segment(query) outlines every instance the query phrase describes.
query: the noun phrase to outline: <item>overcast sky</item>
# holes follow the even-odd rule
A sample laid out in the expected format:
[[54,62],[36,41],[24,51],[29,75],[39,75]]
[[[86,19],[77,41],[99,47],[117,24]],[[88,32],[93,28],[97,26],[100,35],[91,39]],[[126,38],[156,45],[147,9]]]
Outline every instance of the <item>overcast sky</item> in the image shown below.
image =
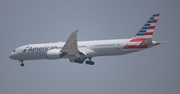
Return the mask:
[[[180,32],[179,28],[180,26],[180,0],[0,0],[0,41],[1,45],[0,47],[1,51],[0,60],[0,94],[180,94],[180,44],[179,40]],[[24,62],[25,66],[20,68],[20,62],[10,59],[9,55],[16,47],[27,44],[36,43],[54,42],[61,41],[66,41],[70,34],[79,28],[78,36],[78,40],[92,40],[107,39],[130,38],[135,35],[150,17],[156,13],[161,13],[154,33],[153,40],[162,41],[173,41],[169,43],[164,43],[155,47],[142,51],[122,56],[113,56],[92,58],[96,62],[94,66],[83,64],[74,64],[65,59],[53,60],[44,60],[26,61]]]

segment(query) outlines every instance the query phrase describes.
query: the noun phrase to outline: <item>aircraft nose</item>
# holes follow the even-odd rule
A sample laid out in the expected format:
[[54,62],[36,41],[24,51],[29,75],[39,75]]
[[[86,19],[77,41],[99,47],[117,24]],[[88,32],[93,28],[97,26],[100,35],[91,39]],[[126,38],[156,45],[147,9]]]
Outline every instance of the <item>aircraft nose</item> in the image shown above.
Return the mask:
[[13,57],[12,52],[9,56],[9,58],[13,59]]
[[11,53],[9,56],[9,58],[14,59],[16,59],[16,54],[15,53]]

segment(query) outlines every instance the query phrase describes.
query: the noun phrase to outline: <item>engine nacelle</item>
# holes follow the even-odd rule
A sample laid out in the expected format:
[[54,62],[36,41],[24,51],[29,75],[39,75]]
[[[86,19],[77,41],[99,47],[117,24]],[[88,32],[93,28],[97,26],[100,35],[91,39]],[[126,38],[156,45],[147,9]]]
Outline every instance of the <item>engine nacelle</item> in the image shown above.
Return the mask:
[[46,56],[47,54],[47,59],[60,59],[62,57],[60,57],[62,53],[61,51],[60,53],[60,49],[54,49],[47,51]]

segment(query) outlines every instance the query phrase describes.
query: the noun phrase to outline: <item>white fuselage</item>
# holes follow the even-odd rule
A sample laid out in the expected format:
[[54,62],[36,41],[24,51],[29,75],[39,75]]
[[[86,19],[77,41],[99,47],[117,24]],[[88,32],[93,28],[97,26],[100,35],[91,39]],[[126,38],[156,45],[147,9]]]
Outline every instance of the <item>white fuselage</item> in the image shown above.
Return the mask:
[[[102,40],[86,41],[82,41],[78,42],[78,49],[83,52],[86,52],[87,56],[81,56],[85,58],[91,57],[102,56],[121,55],[126,54],[138,51],[145,49],[146,48],[132,49],[124,49],[124,48],[128,43],[130,39],[115,39],[113,40]],[[18,60],[29,60],[46,59],[50,59],[47,56],[47,52],[51,50],[55,50],[56,49],[61,50],[61,49],[65,43],[66,42],[59,42],[55,43],[51,43],[35,44],[31,44],[22,46],[15,49],[15,51],[10,54],[11,58]],[[72,55],[70,54],[63,57],[64,58],[72,58],[76,56],[74,55]],[[153,46],[156,44],[154,43],[148,45],[148,48]]]

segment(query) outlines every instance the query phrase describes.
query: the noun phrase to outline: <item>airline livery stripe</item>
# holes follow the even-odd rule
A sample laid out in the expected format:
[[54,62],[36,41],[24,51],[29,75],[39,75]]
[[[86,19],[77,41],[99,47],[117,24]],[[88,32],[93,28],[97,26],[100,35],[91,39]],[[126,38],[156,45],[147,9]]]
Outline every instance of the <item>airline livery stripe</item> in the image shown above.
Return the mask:
[[153,29],[142,29],[137,33],[141,34],[139,33],[148,32],[153,32],[155,30]]
[[154,15],[159,16],[161,14],[156,14]]
[[151,23],[150,26],[155,26],[157,24],[155,23]]
[[150,26],[151,24],[152,23],[147,23],[143,26]]
[[153,20],[152,23],[157,23],[157,20]]
[[146,32],[148,30],[146,29],[142,29],[138,32]]
[[146,26],[142,27],[142,29],[154,29],[156,27],[154,26]]
[[158,17],[156,17],[153,19],[158,19]]
[[148,48],[148,45],[127,45],[122,49],[133,49],[144,48]]
[[146,32],[144,33],[138,33],[137,36],[144,36],[149,35],[153,35],[153,32]]
[[143,35],[153,35],[153,32],[147,32]]
[[148,29],[155,29],[155,26],[149,26]]
[[155,29],[150,29],[145,32],[153,32],[154,30]]
[[146,39],[142,38],[140,39],[132,39],[128,42],[142,42]]
[[155,14],[152,16],[159,16],[161,14]]
[[150,27],[142,27],[142,29],[148,29]]
[[145,34],[147,32],[138,32],[138,34]]
[[148,23],[157,23],[157,19],[153,19],[155,20],[150,20],[146,22]]

